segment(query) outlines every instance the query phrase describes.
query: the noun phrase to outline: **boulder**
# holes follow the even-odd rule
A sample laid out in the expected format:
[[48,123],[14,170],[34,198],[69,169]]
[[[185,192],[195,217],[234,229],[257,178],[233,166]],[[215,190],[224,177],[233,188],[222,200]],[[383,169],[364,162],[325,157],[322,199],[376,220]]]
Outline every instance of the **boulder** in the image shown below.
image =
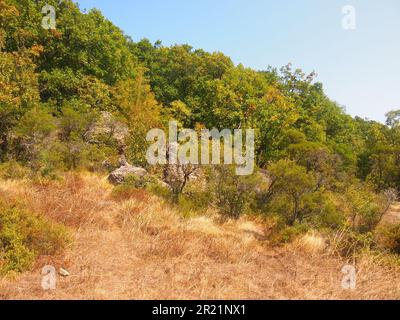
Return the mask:
[[141,178],[145,177],[148,173],[146,170],[140,167],[136,167],[131,165],[126,162],[121,166],[121,167],[115,170],[109,175],[108,179],[112,184],[116,184],[116,185],[124,183],[124,182],[128,176],[135,176]]

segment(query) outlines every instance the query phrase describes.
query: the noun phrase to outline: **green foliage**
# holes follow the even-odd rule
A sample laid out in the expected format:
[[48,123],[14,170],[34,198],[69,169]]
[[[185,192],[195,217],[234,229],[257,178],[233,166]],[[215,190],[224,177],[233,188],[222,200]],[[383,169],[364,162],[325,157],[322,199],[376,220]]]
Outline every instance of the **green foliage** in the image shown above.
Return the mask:
[[9,161],[4,163],[0,164],[0,178],[3,179],[8,180],[22,179],[27,177],[30,175],[31,171],[27,168],[19,164],[18,162],[14,161]]
[[22,272],[30,268],[34,260],[40,255],[53,255],[63,250],[69,241],[69,236],[66,229],[60,225],[55,224],[48,221],[43,218],[21,209],[15,206],[11,206],[0,201],[0,274],[6,274],[12,271],[17,272]]
[[[28,50],[22,50],[18,52],[9,53],[0,50],[0,160],[5,160],[9,145],[9,136],[12,129],[18,122],[19,118],[28,110],[39,102],[38,78],[35,72],[36,65],[32,62],[33,54]],[[2,30],[0,27],[0,35]]]
[[13,152],[16,158],[29,166],[32,170],[39,170],[41,166],[41,152],[47,148],[51,139],[51,136],[54,132],[56,128],[55,120],[47,110],[40,108],[34,108],[25,113],[24,115],[13,130],[14,136],[12,143],[13,147]]
[[347,188],[344,195],[347,206],[342,208],[342,210],[346,211],[353,229],[361,233],[367,233],[373,231],[381,219],[384,211],[384,199],[379,195],[378,195],[365,185],[360,183],[358,184],[354,183]]
[[301,222],[306,216],[309,210],[309,206],[312,199],[309,197],[312,192],[316,190],[316,179],[312,173],[308,173],[304,167],[300,166],[289,160],[281,160],[276,163],[271,165],[269,168],[272,180],[269,192],[269,202],[267,205],[269,210],[285,216],[286,221],[290,225],[294,225],[296,221]]
[[59,124],[59,136],[62,141],[83,140],[85,135],[89,128],[98,118],[98,114],[92,111],[86,109],[84,105],[79,105],[79,103],[76,107],[73,105],[68,105],[63,108],[62,113]]
[[254,198],[254,191],[256,184],[255,176],[238,176],[235,172],[235,168],[231,166],[222,165],[220,166],[216,166],[211,168],[207,176],[209,192],[210,196],[221,215],[229,218],[238,219],[242,213],[246,211],[249,207]]
[[375,235],[378,245],[379,245],[384,249],[392,251],[394,253],[400,254],[400,224],[395,224],[397,225],[388,225],[380,227],[377,231]]
[[171,200],[172,195],[169,189],[162,183],[153,176],[148,175],[141,177],[134,174],[127,176],[122,184],[115,187],[114,188],[111,195],[113,199],[121,199],[126,200],[132,196],[136,198],[139,196],[150,193],[154,194],[166,200]]
[[159,110],[160,107],[155,99],[150,87],[143,75],[141,70],[135,79],[131,79],[124,81],[118,82],[113,89],[113,97],[118,109],[120,113],[127,123],[132,134],[128,137],[126,152],[129,160],[137,165],[145,166],[147,162],[145,157],[148,144],[146,137],[148,131],[154,128],[160,127]]
[[307,171],[305,167],[301,166],[290,160],[280,160],[269,167],[268,175],[269,185],[258,192],[258,207],[261,212],[267,215],[279,217],[280,225],[279,231],[289,227],[288,232],[296,225],[306,225],[313,228],[320,229],[337,229],[347,224],[347,218],[336,193],[327,189],[318,178],[317,171]]
[[178,198],[177,205],[182,213],[185,217],[189,217],[195,214],[200,213],[204,213],[212,203],[212,199],[210,196],[209,189],[202,187],[202,183],[199,181],[194,181],[189,184],[184,193],[180,194]]
[[379,190],[384,190],[390,188],[400,189],[400,173],[399,168],[400,162],[400,134],[399,127],[395,124],[397,111],[394,111],[388,114],[388,123],[390,127],[374,122],[368,122],[357,119],[360,123],[360,127],[366,135],[365,148],[358,157],[358,176],[362,179],[370,182]]
[[101,168],[101,164],[107,157],[113,157],[117,151],[117,142],[110,136],[106,134],[102,135],[98,134],[94,137],[90,136],[91,130],[93,126],[98,125],[99,115],[96,111],[80,106],[72,105],[64,108],[61,118],[60,116],[58,137],[60,141],[56,141],[48,154],[48,157],[55,156],[55,160],[59,159],[65,169],[74,169],[84,167],[91,169]]
[[[356,173],[361,179],[370,181],[378,189],[399,188],[400,182],[398,111],[388,113],[387,126],[351,117],[325,95],[322,84],[314,82],[315,72],[307,75],[289,64],[278,71],[273,69],[257,72],[241,65],[235,66],[229,58],[220,53],[208,53],[185,44],[166,47],[159,42],[152,44],[146,39],[135,44],[97,10],[92,10],[85,14],[71,1],[31,1],[1,0],[0,33],[1,46],[0,57],[0,141],[1,159],[13,158],[27,163],[36,170],[51,171],[59,159],[63,163],[59,166],[68,169],[83,166],[97,168],[100,160],[123,152],[132,163],[145,166],[146,134],[149,129],[160,126],[172,117],[186,127],[252,128],[256,130],[256,159],[258,166],[266,168],[269,164],[288,157],[314,174],[319,187],[333,187],[335,180]],[[88,125],[98,111],[107,111],[128,124],[131,133],[125,147],[109,141],[87,142],[84,137]],[[57,8],[57,30],[45,30],[39,25],[42,17],[41,9],[46,2]],[[46,127],[52,121],[57,125],[60,141],[46,141]],[[35,116],[30,110],[42,110],[43,104],[54,119],[48,118],[40,111]],[[35,121],[39,124],[33,138],[27,131]],[[15,131],[20,140],[13,142]],[[46,162],[42,170],[40,162]]]
[[165,185],[157,182],[153,182],[155,183],[151,183],[147,186],[147,190],[159,197],[168,201],[170,201],[173,197],[171,190]]
[[334,233],[330,233],[330,244],[332,249],[338,254],[344,257],[353,257],[363,250],[370,250],[374,245],[374,238],[373,233],[370,232],[361,234],[348,227],[344,227]]
[[[307,75],[289,64],[278,70],[270,68],[263,71],[256,71],[234,63],[222,53],[210,53],[185,45],[163,46],[159,41],[154,44],[145,39],[135,43],[96,9],[84,14],[73,1],[43,0],[0,0],[0,162],[0,177],[7,179],[21,178],[30,174],[54,178],[59,171],[83,168],[102,171],[103,161],[113,163],[123,153],[131,163],[146,167],[147,132],[154,128],[163,128],[171,118],[188,128],[255,129],[256,165],[267,172],[268,178],[261,179],[257,174],[250,177],[237,177],[230,167],[216,167],[208,171],[206,190],[187,189],[188,175],[181,179],[169,179],[170,189],[157,181],[133,178],[114,190],[116,194],[129,194],[133,190],[147,189],[175,202],[187,213],[204,208],[212,202],[224,217],[236,218],[251,210],[275,217],[280,221],[279,240],[288,241],[309,227],[339,229],[345,226],[351,230],[347,243],[364,243],[381,219],[387,204],[378,192],[389,189],[400,189],[400,130],[398,109],[388,113],[386,125],[348,116],[340,106],[326,96],[322,84],[314,81],[315,73]],[[33,258],[32,249],[16,239],[7,254],[17,269],[23,269]],[[42,6],[47,3],[57,8],[57,30],[45,30],[40,26]]]
[[387,119],[386,123],[389,127],[396,128],[400,125],[400,110],[393,110],[386,114]]
[[331,192],[327,192],[317,191],[306,196],[304,199],[303,217],[304,221],[315,228],[319,228],[323,229],[328,228],[333,230],[338,229],[346,225],[347,223],[346,217],[340,207],[336,202],[337,195]]
[[153,177],[149,175],[143,176],[131,175],[127,177],[126,177],[124,182],[122,186],[131,186],[137,189],[144,189],[153,184],[157,184],[157,180]]
[[310,229],[309,225],[303,224],[295,224],[297,225],[290,226],[284,225],[277,228],[269,235],[269,240],[274,244],[278,245],[284,243],[289,243],[293,241],[300,236],[306,234]]

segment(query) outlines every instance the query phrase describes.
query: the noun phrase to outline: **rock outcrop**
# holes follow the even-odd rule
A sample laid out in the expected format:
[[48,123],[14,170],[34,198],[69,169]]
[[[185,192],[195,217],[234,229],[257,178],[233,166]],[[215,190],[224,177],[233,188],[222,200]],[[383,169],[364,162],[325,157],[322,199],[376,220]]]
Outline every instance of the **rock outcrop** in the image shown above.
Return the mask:
[[101,112],[100,116],[96,122],[91,126],[85,136],[85,139],[89,142],[94,143],[98,143],[105,137],[111,138],[115,140],[119,148],[122,149],[126,146],[126,141],[125,141],[129,134],[129,128],[123,123],[117,120],[111,113],[107,112]]
[[120,161],[121,167],[115,170],[109,175],[108,180],[113,184],[117,184],[115,185],[121,184],[125,182],[127,177],[131,176],[135,176],[139,178],[143,178],[148,175],[148,172],[144,169],[140,167],[137,167],[133,166],[126,162],[126,161],[123,157]]

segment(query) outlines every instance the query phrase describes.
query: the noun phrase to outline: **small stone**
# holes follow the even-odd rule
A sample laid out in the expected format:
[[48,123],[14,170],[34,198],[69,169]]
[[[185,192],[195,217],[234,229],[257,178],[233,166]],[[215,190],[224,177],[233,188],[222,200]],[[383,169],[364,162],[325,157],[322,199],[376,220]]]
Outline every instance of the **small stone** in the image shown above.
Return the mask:
[[61,276],[66,277],[70,276],[70,273],[66,270],[62,268],[60,268],[59,273]]

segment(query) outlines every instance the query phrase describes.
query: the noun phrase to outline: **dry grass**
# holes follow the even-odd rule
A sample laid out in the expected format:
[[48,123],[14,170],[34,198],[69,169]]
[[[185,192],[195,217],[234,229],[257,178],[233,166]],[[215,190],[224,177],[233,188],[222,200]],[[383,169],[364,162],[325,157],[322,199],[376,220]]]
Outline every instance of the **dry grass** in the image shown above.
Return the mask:
[[[32,184],[28,181],[0,182],[0,196],[21,199],[30,208],[71,227],[75,234],[75,242],[62,257],[41,257],[32,270],[15,278],[0,279],[0,298],[5,299],[400,299],[400,269],[383,257],[366,255],[357,260],[358,277],[357,290],[347,291],[341,288],[342,268],[347,262],[328,254],[323,240],[313,233],[284,248],[272,248],[265,239],[266,225],[254,219],[246,218],[221,224],[212,212],[206,212],[201,216],[185,219],[157,198],[141,192],[127,195],[126,199],[112,197],[112,188],[104,178],[88,174],[82,175],[68,174],[62,182]],[[42,291],[40,271],[46,263],[67,269],[72,274],[65,278],[58,277],[57,289],[51,292]]]
[[400,203],[395,203],[392,207],[390,211],[385,215],[382,221],[382,224],[396,224],[400,223]]

